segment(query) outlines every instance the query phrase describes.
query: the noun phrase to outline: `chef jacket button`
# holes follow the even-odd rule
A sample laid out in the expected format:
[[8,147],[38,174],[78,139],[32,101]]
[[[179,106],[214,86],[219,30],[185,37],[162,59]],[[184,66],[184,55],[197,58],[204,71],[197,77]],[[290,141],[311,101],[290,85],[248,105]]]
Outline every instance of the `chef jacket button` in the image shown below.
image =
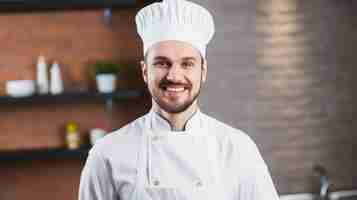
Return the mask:
[[202,187],[203,185],[202,181],[201,180],[197,180],[199,181],[196,181],[195,185],[197,186],[195,187]]
[[152,137],[152,141],[154,141],[154,142],[159,140],[159,136],[156,135]]
[[159,180],[154,180],[153,183],[155,186],[161,185],[160,184]]

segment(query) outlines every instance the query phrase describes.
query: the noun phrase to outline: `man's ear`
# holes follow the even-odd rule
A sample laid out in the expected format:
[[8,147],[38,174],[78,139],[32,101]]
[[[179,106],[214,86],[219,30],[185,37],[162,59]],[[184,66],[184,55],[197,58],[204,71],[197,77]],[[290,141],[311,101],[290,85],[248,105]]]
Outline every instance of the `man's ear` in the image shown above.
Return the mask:
[[143,79],[146,84],[147,84],[148,80],[148,67],[144,61],[140,61],[141,68],[142,74]]
[[202,80],[201,80],[203,84],[206,80],[207,78],[207,60],[205,59],[203,59],[202,68]]

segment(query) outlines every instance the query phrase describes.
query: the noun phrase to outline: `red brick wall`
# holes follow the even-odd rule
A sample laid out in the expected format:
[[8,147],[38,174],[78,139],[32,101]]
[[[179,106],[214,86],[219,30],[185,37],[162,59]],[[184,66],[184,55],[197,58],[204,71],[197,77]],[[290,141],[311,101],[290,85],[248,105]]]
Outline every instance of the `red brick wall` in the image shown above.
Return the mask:
[[[139,72],[139,63],[141,56],[140,41],[137,37],[133,19],[137,9],[118,9],[113,12],[112,26],[105,25],[103,21],[103,9],[93,9],[91,10],[69,10],[22,12],[4,12],[0,14],[0,95],[5,95],[5,84],[6,80],[23,79],[35,79],[37,58],[40,54],[44,55],[50,64],[56,59],[60,64],[64,79],[65,90],[70,90],[78,88],[93,89],[93,82],[86,76],[87,63],[97,59],[111,59],[128,67],[135,68],[134,72]],[[112,122],[106,111],[103,103],[87,100],[83,102],[77,101],[73,103],[53,103],[55,102],[9,105],[0,105],[0,150],[10,150],[47,147],[61,147],[65,145],[64,132],[64,125],[70,121],[76,121],[83,137],[87,134],[89,129],[101,124],[111,124],[113,128],[118,128],[141,115],[149,108],[150,101],[145,97],[134,100],[117,103],[114,108]],[[81,168],[83,163],[79,160],[67,160],[56,160],[12,162],[0,162],[0,200],[29,199],[76,199]],[[120,88],[143,88],[143,83],[138,73],[132,80],[123,74],[118,84]]]
[[35,79],[35,73],[37,57],[41,54],[45,56],[49,62],[56,60],[60,63],[66,77],[65,83],[68,89],[73,86],[87,86],[83,81],[87,78],[82,75],[85,73],[85,64],[95,59],[114,59],[119,62],[124,63],[129,63],[136,67],[138,66],[138,56],[142,55],[139,47],[140,43],[135,31],[133,18],[135,12],[134,9],[124,9],[116,11],[114,13],[112,26],[106,26],[103,21],[103,9],[96,10],[72,10],[40,12],[16,13],[9,12],[1,13],[0,18],[1,29],[0,36],[1,45],[0,56],[0,89],[2,95],[4,91],[5,80],[18,79]]

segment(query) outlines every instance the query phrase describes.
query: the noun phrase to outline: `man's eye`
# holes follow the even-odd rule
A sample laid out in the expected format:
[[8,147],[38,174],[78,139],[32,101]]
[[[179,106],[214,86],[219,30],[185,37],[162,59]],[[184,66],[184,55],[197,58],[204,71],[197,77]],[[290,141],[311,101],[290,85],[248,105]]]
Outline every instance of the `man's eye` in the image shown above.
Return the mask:
[[156,63],[155,61],[153,65],[156,67],[165,68],[169,66],[169,63],[164,61],[157,61]]
[[190,68],[194,67],[194,63],[192,62],[183,62],[182,65],[184,68]]

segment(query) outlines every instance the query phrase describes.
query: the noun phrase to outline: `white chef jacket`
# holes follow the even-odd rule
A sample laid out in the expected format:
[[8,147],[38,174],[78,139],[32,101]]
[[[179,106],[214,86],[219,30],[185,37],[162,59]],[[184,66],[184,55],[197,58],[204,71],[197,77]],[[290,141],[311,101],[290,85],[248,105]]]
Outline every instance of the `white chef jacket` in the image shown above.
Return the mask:
[[278,200],[278,196],[266,165],[253,141],[244,133],[212,118],[204,114],[198,110],[188,121],[185,127],[185,131],[179,132],[172,132],[169,123],[151,109],[149,113],[116,131],[99,140],[90,151],[81,175],[79,194],[79,200],[211,200]]

